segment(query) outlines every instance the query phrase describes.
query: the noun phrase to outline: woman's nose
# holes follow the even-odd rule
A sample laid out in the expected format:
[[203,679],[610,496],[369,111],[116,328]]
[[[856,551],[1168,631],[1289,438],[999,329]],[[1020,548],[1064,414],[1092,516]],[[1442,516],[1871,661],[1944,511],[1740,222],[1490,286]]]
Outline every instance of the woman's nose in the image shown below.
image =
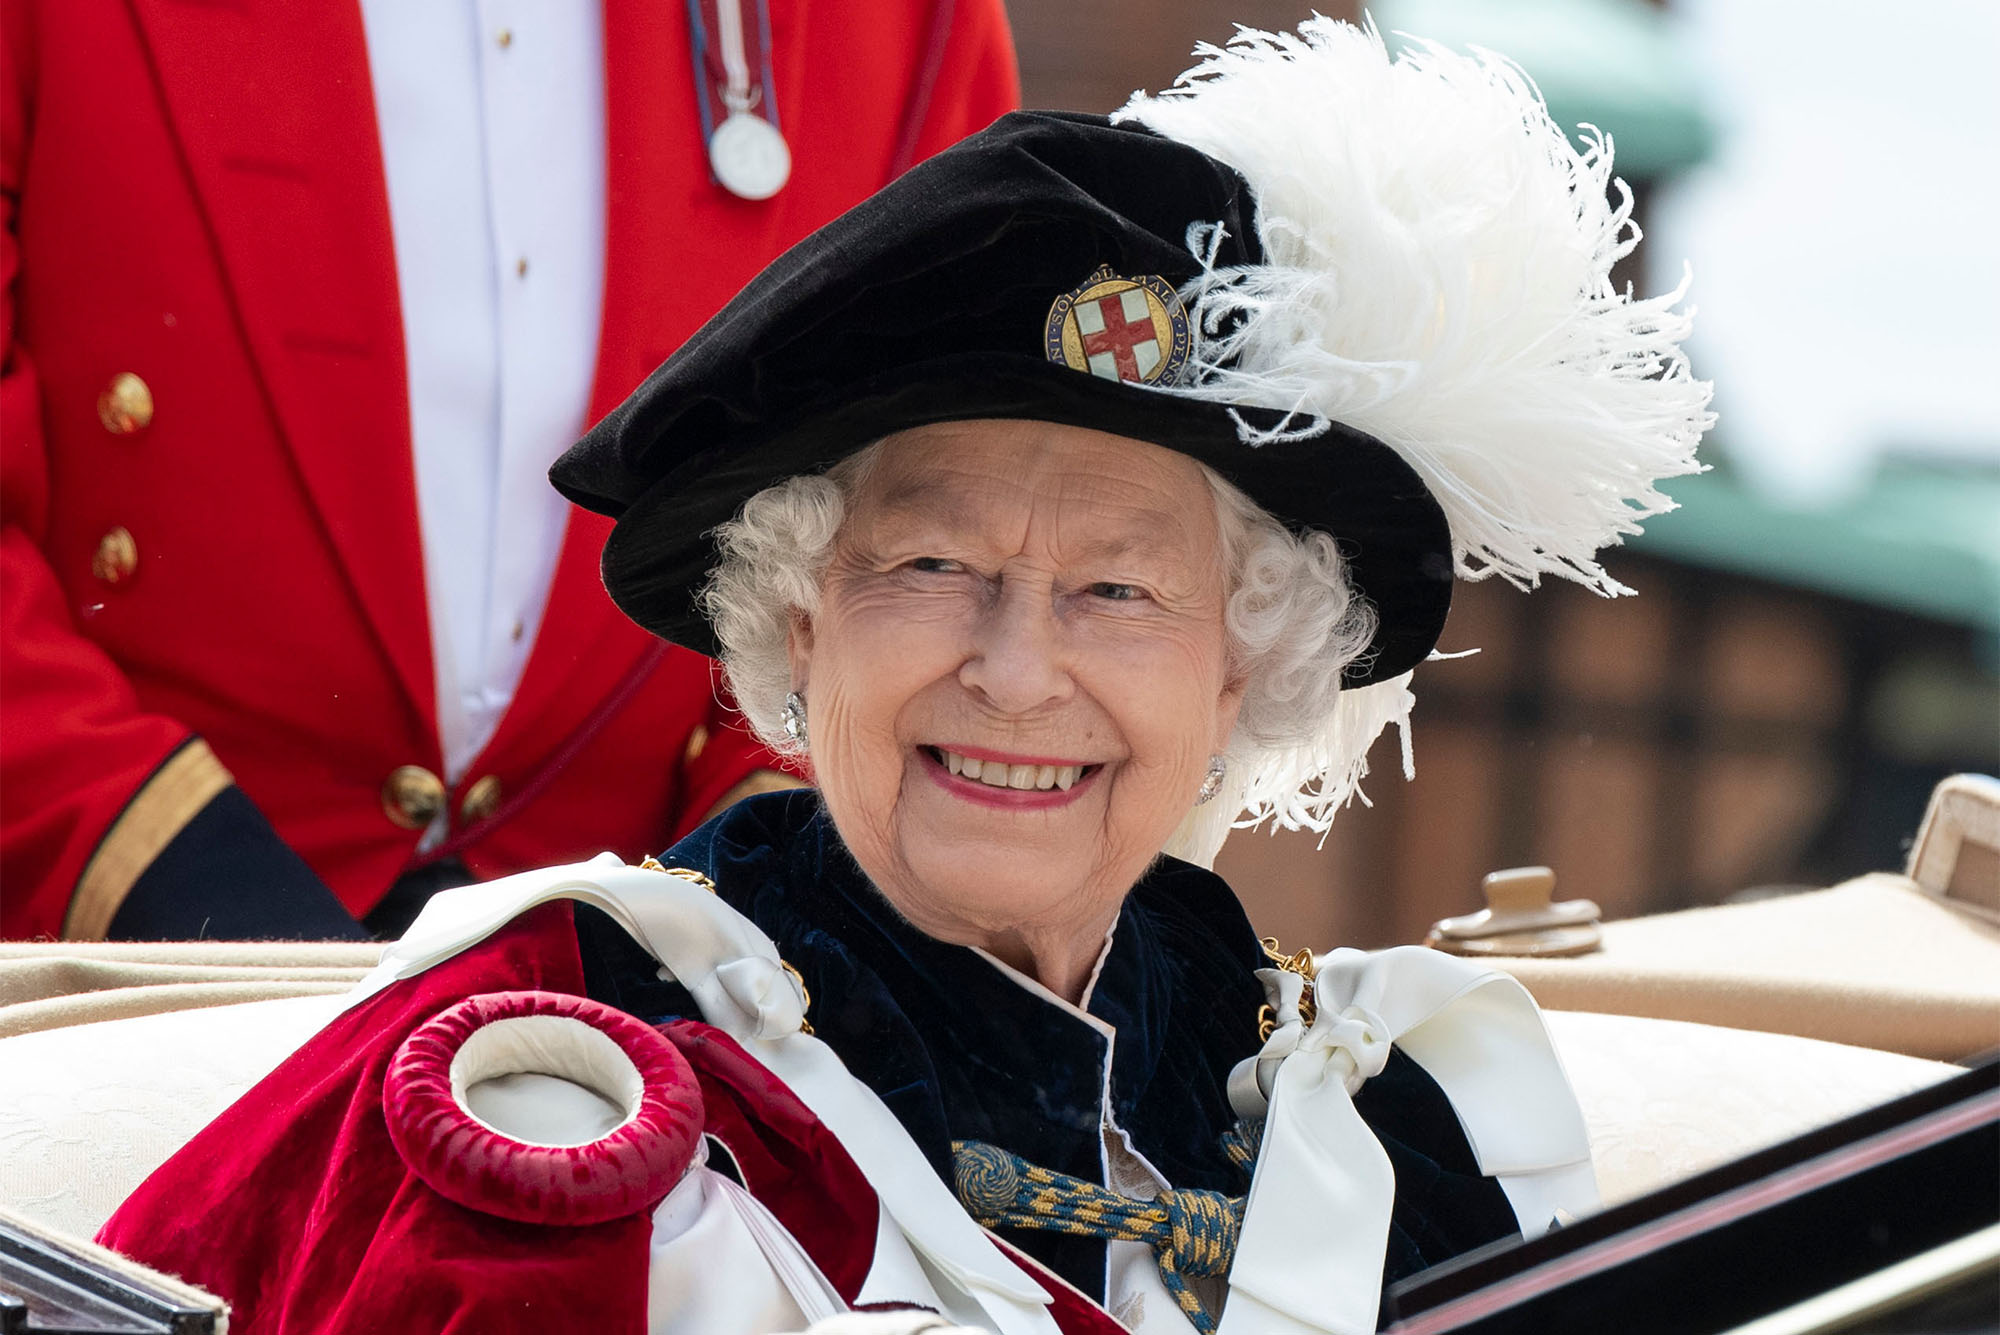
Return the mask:
[[1067,699],[1073,688],[1062,633],[1048,588],[1019,584],[1010,587],[1004,580],[997,597],[984,609],[975,629],[971,651],[960,671],[961,683],[1004,713],[1021,715]]

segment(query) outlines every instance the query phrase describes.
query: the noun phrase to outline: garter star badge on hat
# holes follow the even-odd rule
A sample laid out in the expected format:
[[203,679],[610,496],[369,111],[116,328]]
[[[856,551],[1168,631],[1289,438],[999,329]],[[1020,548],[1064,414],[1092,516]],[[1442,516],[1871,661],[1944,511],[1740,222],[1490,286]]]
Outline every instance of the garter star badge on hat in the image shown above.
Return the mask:
[[1178,380],[1190,350],[1190,329],[1187,315],[1175,289],[1159,276],[1120,277],[1103,264],[1078,287],[1054,301],[1044,329],[1047,360],[1104,378],[1146,385],[1172,385]]

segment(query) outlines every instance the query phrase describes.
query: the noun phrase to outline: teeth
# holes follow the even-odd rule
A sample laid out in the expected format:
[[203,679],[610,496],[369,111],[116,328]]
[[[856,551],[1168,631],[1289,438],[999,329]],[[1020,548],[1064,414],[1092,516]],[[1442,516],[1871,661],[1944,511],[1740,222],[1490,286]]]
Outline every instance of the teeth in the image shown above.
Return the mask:
[[996,761],[984,761],[939,748],[939,752],[949,773],[982,782],[993,787],[1027,791],[1067,790],[1080,780],[1084,766],[1075,765],[1011,765]]

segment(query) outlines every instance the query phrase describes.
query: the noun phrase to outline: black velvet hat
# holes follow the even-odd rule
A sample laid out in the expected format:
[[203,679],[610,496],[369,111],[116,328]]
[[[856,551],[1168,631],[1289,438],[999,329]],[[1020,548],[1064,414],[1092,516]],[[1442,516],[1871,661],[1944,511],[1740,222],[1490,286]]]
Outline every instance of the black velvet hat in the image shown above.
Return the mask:
[[1072,113],[1017,113],[917,167],[778,258],[551,469],[552,481],[573,502],[618,520],[603,554],[602,576],[617,605],[655,635],[711,655],[717,646],[696,597],[717,556],[710,534],[758,491],[792,475],[820,471],[891,432],[934,422],[986,418],[1042,420],[1114,433],[1179,451],[1209,466],[1289,526],[1330,532],[1349,561],[1350,578],[1379,614],[1371,649],[1347,670],[1351,686],[1404,674],[1433,648],[1448,610],[1454,565],[1447,518],[1410,465],[1377,439],[1335,423],[1311,439],[1246,444],[1238,420],[1274,428],[1284,414],[1168,393],[1197,336],[1173,293],[1202,272],[1189,229],[1221,225],[1214,267],[1261,263],[1251,187],[1214,157],[1140,127]]

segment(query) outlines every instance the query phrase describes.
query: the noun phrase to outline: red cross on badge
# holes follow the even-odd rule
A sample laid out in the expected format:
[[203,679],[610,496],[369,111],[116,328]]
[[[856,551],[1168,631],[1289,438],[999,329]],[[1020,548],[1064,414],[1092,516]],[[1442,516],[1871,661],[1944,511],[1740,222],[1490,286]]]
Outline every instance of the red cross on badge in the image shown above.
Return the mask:
[[1048,360],[1104,378],[1144,385],[1171,384],[1177,380],[1188,353],[1190,340],[1187,316],[1173,288],[1158,276],[1122,277],[1102,265],[1077,288],[1057,299],[1050,309],[1045,334],[1045,350]]

